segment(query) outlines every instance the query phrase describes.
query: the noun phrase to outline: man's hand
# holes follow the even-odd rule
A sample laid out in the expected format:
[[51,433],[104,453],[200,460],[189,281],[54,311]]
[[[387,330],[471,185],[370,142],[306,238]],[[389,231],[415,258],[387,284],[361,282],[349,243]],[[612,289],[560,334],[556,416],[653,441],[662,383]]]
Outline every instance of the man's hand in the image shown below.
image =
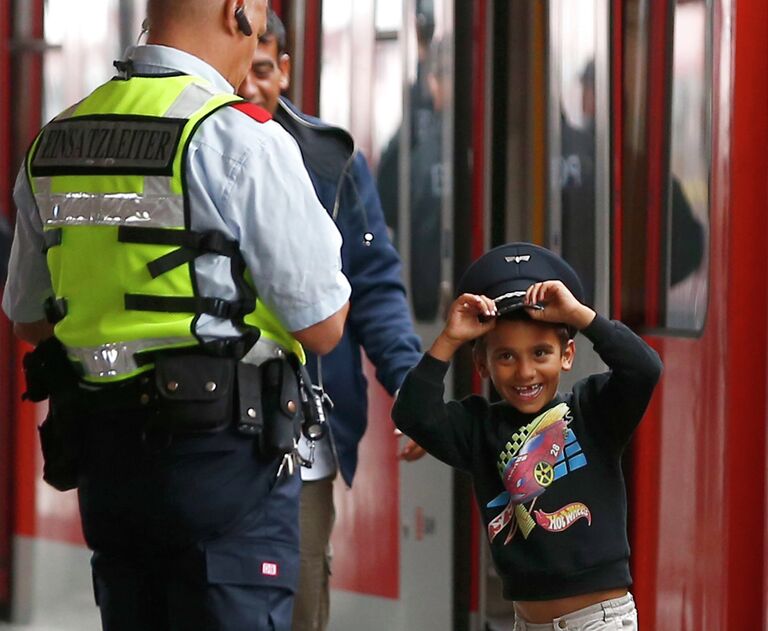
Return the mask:
[[409,462],[412,462],[421,459],[427,452],[414,441],[409,439],[398,455],[399,459]]
[[40,320],[33,322],[25,323],[15,322],[13,326],[14,334],[20,339],[36,347],[41,342],[46,340],[54,335],[54,326],[46,320]]
[[[427,452],[412,439],[409,439],[398,454],[398,458],[405,461],[410,462],[418,460],[424,456]],[[399,437],[404,435],[399,429],[395,429],[395,435]]]

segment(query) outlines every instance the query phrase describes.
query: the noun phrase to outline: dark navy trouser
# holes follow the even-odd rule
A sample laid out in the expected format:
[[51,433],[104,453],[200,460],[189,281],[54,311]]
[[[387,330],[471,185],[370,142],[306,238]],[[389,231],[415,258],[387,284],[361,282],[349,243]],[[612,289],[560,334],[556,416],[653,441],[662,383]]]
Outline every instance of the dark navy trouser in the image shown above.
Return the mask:
[[277,461],[265,462],[255,454],[254,441],[228,429],[216,434],[176,437],[170,442],[149,440],[141,435],[142,420],[130,415],[113,414],[90,420],[79,485],[80,506],[86,540],[94,552],[92,560],[95,597],[100,609],[104,631],[289,631],[298,572],[298,501],[301,482],[298,474],[275,481]]

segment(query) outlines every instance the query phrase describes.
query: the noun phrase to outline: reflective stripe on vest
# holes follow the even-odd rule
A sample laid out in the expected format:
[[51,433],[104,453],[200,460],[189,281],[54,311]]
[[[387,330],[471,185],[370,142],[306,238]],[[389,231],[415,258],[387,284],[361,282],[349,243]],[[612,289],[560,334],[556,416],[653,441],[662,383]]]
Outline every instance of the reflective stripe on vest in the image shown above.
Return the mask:
[[[232,94],[220,93],[203,79],[185,76],[111,80],[42,129],[27,157],[27,171],[46,235],[48,265],[56,298],[66,303],[66,314],[55,326],[56,335],[67,348],[71,358],[79,364],[86,380],[97,382],[124,380],[153,367],[141,353],[199,344],[193,332],[200,312],[187,311],[190,300],[198,304],[193,260],[199,253],[186,256],[182,247],[141,240],[118,238],[122,227],[189,231],[184,174],[188,142],[201,122],[220,107],[241,100]],[[302,348],[263,304],[259,303],[247,322],[303,358]],[[164,264],[151,273],[151,265],[162,258]],[[128,294],[146,298],[128,302]],[[235,314],[235,324],[243,330],[242,320]],[[249,286],[244,279],[239,286],[241,292]]]

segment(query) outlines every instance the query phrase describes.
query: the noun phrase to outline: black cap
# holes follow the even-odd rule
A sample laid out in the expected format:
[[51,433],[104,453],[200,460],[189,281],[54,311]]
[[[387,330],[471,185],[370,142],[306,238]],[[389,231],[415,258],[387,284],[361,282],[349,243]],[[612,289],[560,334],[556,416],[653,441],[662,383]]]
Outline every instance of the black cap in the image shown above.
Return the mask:
[[524,242],[516,242],[497,247],[484,254],[469,267],[459,282],[457,288],[459,294],[468,293],[483,295],[493,299],[504,297],[505,311],[518,307],[522,304],[526,290],[535,283],[550,280],[559,280],[567,287],[579,302],[583,302],[584,292],[580,279],[571,266],[556,254],[540,246]]

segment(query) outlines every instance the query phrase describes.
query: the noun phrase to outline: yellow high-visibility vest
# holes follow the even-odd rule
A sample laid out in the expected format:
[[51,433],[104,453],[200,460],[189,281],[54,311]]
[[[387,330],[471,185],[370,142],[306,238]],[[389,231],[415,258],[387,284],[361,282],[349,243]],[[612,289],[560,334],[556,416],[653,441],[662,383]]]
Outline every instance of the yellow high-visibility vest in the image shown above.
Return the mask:
[[[200,344],[193,331],[201,314],[232,320],[246,336],[259,329],[261,336],[304,358],[303,349],[264,304],[258,301],[235,241],[229,241],[220,233],[198,233],[190,231],[189,218],[194,211],[186,194],[185,164],[190,138],[205,118],[220,108],[242,99],[219,91],[202,78],[186,76],[114,78],[44,127],[27,155],[27,171],[44,230],[48,265],[56,298],[49,305],[56,314],[55,333],[88,382],[123,381],[151,368],[154,352]],[[238,302],[198,296],[193,259],[204,253],[229,257],[241,276],[236,280],[241,296]]]

